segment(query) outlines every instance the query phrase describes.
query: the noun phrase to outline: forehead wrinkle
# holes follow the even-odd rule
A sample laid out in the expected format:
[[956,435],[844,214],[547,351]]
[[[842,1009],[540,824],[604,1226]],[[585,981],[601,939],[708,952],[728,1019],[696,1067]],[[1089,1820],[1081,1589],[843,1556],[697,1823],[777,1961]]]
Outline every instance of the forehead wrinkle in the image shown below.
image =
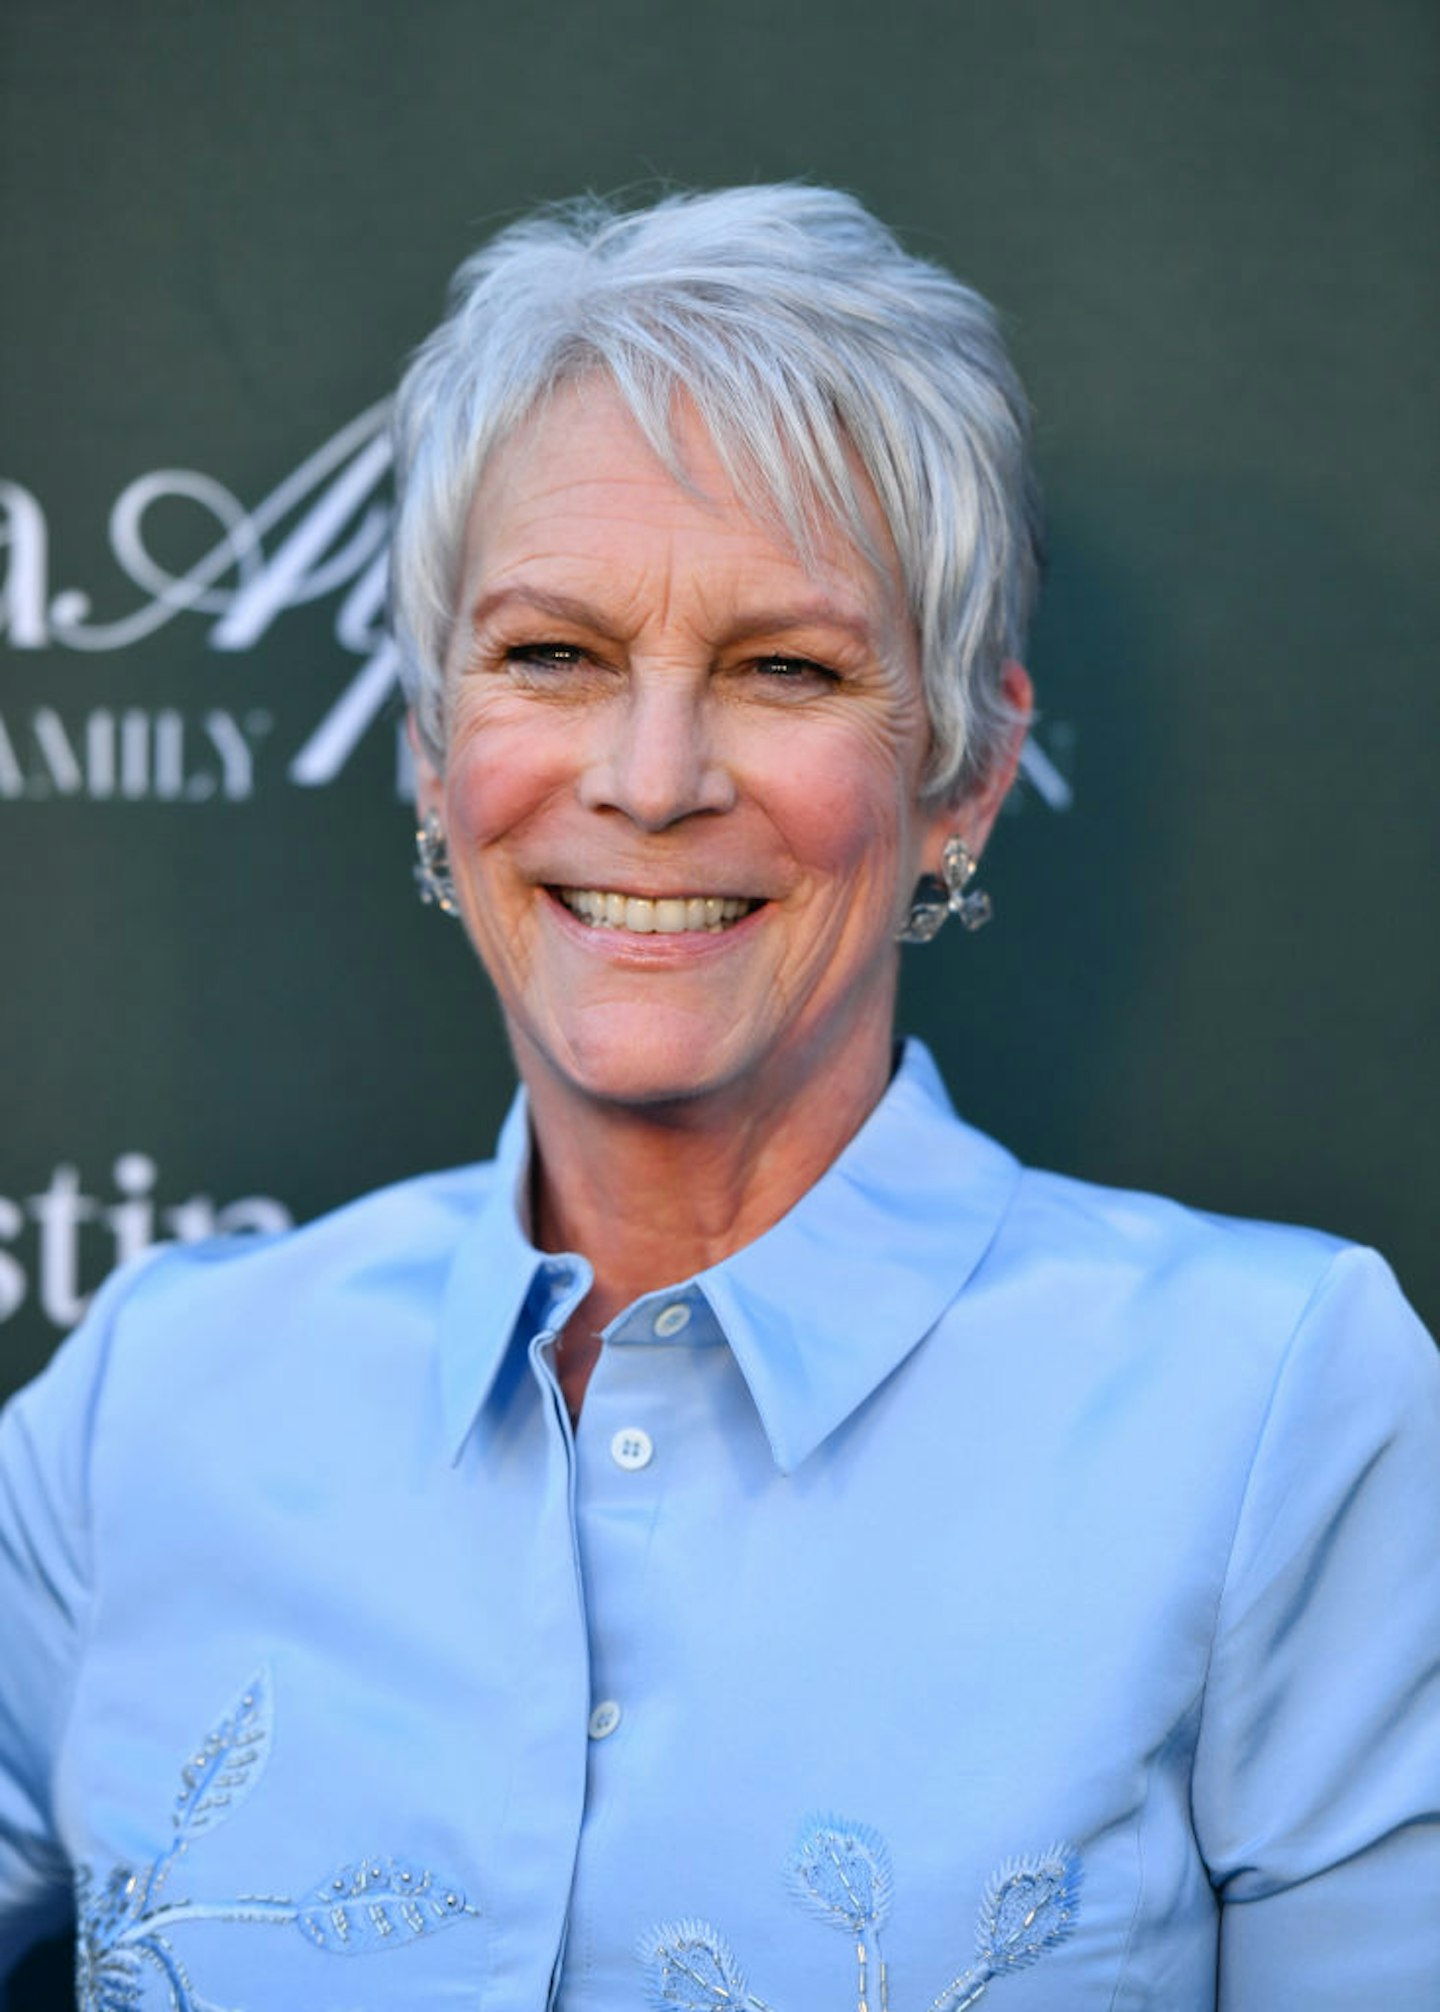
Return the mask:
[[[502,498],[486,497],[471,518],[472,567],[482,578],[495,567],[502,577],[471,604],[476,620],[512,593],[559,617],[599,612],[622,579],[633,579],[633,594],[664,610],[672,597],[692,592],[707,620],[722,601],[738,611],[723,624],[738,634],[819,625],[845,630],[861,643],[874,642],[877,611],[886,625],[909,612],[895,569],[878,566],[833,528],[834,549],[817,553],[810,563],[773,527],[732,498],[727,507],[707,506],[699,522],[686,515],[687,497],[677,499],[666,484],[662,508],[641,507],[634,518],[642,543],[617,558],[606,537],[627,515],[613,508],[612,484],[600,482],[604,508],[575,507],[575,484],[557,484],[558,510],[531,496],[517,514]],[[599,574],[599,590],[591,591],[588,576]],[[567,518],[576,526],[574,538],[565,535]]]
[[[648,443],[636,443],[641,459],[629,467],[612,457],[593,474],[557,440],[553,412],[506,443],[481,482],[472,503],[468,538],[482,590],[492,555],[504,586],[528,592],[537,613],[599,626],[619,636],[682,627],[715,642],[817,626],[841,631],[863,650],[884,652],[909,625],[908,599],[891,549],[880,565],[834,520],[818,527],[817,548],[802,553],[769,511],[753,508],[739,495],[712,438],[689,412],[677,430],[685,474],[679,481]],[[625,571],[619,572],[606,533],[629,526],[641,533],[636,549],[621,555]],[[495,593],[480,593],[470,615],[476,626],[502,602]],[[525,580],[525,572],[544,571],[549,580]]]

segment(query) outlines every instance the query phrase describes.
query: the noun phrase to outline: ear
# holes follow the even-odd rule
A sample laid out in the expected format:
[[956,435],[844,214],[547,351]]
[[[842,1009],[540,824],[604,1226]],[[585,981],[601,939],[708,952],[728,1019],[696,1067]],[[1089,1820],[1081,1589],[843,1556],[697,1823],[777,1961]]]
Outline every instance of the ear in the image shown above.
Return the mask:
[[406,714],[406,733],[414,765],[417,820],[423,823],[426,816],[432,812],[439,816],[443,795],[443,780],[423,744],[413,707]]
[[958,832],[974,858],[979,860],[1002,805],[1015,779],[1033,713],[1033,685],[1025,669],[1017,661],[1007,660],[1002,667],[1001,689],[1015,719],[1007,739],[984,777],[958,796],[944,799],[933,810],[927,826],[924,848],[924,869],[938,875],[944,840]]

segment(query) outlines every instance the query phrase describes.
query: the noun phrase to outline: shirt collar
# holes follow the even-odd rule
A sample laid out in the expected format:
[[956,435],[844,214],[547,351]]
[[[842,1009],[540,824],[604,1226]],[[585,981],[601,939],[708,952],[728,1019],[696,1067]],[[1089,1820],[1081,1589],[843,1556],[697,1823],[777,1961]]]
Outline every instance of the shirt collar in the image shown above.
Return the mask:
[[765,1235],[699,1277],[749,1387],[780,1470],[791,1472],[870,1396],[931,1329],[968,1280],[996,1232],[1021,1174],[1013,1155],[956,1118],[934,1062],[922,1044],[911,1039],[884,1098],[838,1159],[785,1217]]
[[[780,1221],[757,1240],[687,1282],[702,1294],[734,1354],[781,1470],[790,1473],[849,1417],[915,1347],[969,1280],[1004,1216],[1021,1171],[1011,1154],[956,1118],[928,1050],[912,1039],[881,1103],[832,1166]],[[522,1314],[528,1329],[561,1326],[591,1286],[591,1268],[579,1256],[545,1257],[526,1235],[529,1152],[528,1118],[522,1092],[511,1107],[498,1144],[494,1185],[456,1255],[442,1312],[441,1369],[447,1438],[456,1456],[491,1391]],[[650,1297],[658,1304],[678,1298],[675,1287]]]
[[523,1090],[513,1100],[499,1136],[491,1184],[477,1216],[457,1247],[441,1308],[439,1356],[445,1437],[455,1461],[492,1391],[523,1312],[528,1335],[549,1326],[559,1328],[589,1290],[593,1275],[587,1262],[579,1256],[548,1256],[535,1248],[528,1235],[530,1148],[528,1109]]

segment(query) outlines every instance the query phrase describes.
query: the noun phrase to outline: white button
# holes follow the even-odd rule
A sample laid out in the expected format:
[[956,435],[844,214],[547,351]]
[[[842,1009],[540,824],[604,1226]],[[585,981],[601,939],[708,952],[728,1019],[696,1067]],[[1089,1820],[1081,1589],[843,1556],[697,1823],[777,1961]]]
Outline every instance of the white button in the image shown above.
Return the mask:
[[593,1740],[600,1740],[609,1737],[618,1727],[622,1715],[620,1706],[614,1700],[605,1700],[596,1705],[589,1716],[587,1728],[589,1737]]
[[613,1435],[610,1447],[612,1457],[618,1466],[628,1471],[637,1471],[647,1466],[653,1457],[654,1449],[650,1435],[640,1427],[620,1429]]
[[692,1309],[684,1303],[677,1302],[666,1306],[654,1319],[653,1328],[655,1334],[662,1338],[668,1338],[679,1333],[690,1323]]

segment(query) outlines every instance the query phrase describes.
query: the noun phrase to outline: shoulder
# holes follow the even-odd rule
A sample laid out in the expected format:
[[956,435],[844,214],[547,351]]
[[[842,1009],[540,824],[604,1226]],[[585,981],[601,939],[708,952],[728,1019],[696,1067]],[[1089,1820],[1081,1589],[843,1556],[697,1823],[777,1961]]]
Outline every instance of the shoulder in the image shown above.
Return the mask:
[[497,1171],[492,1163],[482,1163],[413,1178],[373,1191],[295,1228],[275,1234],[212,1238],[199,1243],[166,1245],[142,1264],[121,1301],[125,1311],[144,1307],[158,1312],[175,1298],[193,1303],[210,1296],[224,1299],[298,1289],[308,1296],[325,1296],[384,1275],[386,1268],[400,1263],[418,1281],[434,1267],[447,1268],[459,1239],[494,1192]]
[[1207,1212],[1158,1194],[1105,1186],[1049,1171],[1022,1168],[1006,1228],[1018,1244],[1043,1248],[1051,1258],[1082,1274],[1109,1275],[1117,1290],[1171,1282],[1192,1290],[1210,1280],[1217,1289],[1274,1290],[1283,1296],[1306,1295],[1348,1245],[1342,1239],[1315,1229]]
[[[1383,1359],[1400,1364],[1403,1377],[1434,1378],[1440,1359],[1379,1255],[1319,1230],[1211,1213],[1158,1194],[1122,1189],[1023,1165],[956,1114],[928,1052],[912,1040],[860,1164],[870,1236],[847,1232],[857,1246],[896,1248],[952,1295],[946,1320],[985,1340],[984,1359],[1008,1361],[1035,1387],[1082,1391],[1109,1375],[1125,1378],[1127,1387],[1170,1390],[1181,1408],[1203,1390],[1220,1411],[1242,1396],[1238,1411],[1256,1416],[1290,1355],[1338,1344],[1351,1376],[1366,1376]],[[962,1349],[952,1357],[956,1374],[975,1359]]]
[[1385,1267],[1374,1255],[1318,1230],[1209,1212],[1159,1194],[1119,1188],[1023,1164],[955,1113],[928,1052],[911,1041],[889,1105],[894,1164],[882,1168],[892,1213],[934,1213],[940,1228],[933,1254],[938,1268],[948,1264],[950,1246],[976,1221],[984,1220],[988,1241],[972,1286],[1012,1298],[1017,1314],[1028,1304],[1047,1317],[1057,1314],[1068,1335],[1088,1327],[1183,1333],[1200,1329],[1213,1338],[1241,1330],[1284,1340],[1334,1269]]
[[354,1334],[399,1309],[431,1320],[444,1292],[456,1246],[496,1191],[496,1168],[487,1162],[415,1178],[372,1192],[292,1230],[157,1245],[107,1279],[78,1328],[63,1342],[45,1371],[11,1405],[38,1421],[53,1414],[71,1431],[117,1389],[146,1392],[146,1408],[162,1409],[168,1397],[230,1382],[242,1365],[302,1368],[307,1355],[349,1329]]
[[1250,1385],[1262,1400],[1296,1360],[1325,1356],[1327,1374],[1361,1384],[1394,1376],[1407,1388],[1430,1387],[1440,1370],[1440,1359],[1388,1266],[1375,1251],[1314,1229],[1205,1212],[1154,1194],[1110,1188],[1049,1172],[1024,1169],[989,1259],[994,1274],[1021,1293],[1025,1283],[1062,1322],[1068,1341],[1107,1354],[1140,1352],[1153,1360],[1183,1355],[1195,1379]]
[[157,1310],[175,1296],[264,1292],[281,1285],[323,1293],[363,1279],[389,1264],[403,1262],[423,1275],[428,1265],[447,1265],[461,1236],[496,1190],[497,1169],[493,1163],[480,1163],[411,1178],[368,1193],[295,1228],[271,1234],[218,1237],[195,1243],[166,1245],[148,1253],[130,1277],[119,1274],[121,1304],[126,1310],[143,1305]]

